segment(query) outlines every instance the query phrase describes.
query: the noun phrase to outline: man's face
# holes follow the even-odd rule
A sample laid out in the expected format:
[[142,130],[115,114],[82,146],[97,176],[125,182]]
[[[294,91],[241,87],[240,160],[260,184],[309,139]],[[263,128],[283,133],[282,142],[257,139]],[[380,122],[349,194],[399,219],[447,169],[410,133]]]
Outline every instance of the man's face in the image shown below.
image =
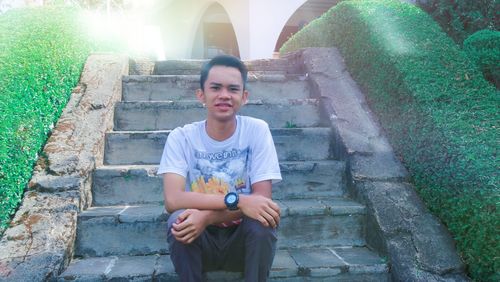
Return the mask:
[[248,92],[243,89],[243,81],[240,71],[236,68],[217,65],[211,68],[204,85],[204,90],[197,90],[197,96],[200,101],[205,104],[208,111],[208,119],[214,119],[220,122],[232,121],[238,110],[247,100]]

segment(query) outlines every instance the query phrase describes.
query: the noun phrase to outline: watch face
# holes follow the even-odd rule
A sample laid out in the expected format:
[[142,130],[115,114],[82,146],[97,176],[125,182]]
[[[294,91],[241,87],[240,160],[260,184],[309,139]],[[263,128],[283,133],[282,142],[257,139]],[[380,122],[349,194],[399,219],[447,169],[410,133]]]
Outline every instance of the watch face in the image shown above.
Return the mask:
[[236,196],[232,194],[229,194],[227,198],[227,202],[230,204],[234,203],[236,200]]

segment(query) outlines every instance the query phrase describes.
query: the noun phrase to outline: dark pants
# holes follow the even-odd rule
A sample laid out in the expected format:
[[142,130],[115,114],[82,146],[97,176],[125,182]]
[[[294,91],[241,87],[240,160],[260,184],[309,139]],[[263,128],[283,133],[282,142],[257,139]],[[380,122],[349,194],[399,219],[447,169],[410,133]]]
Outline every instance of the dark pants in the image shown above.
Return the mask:
[[269,274],[275,253],[277,240],[276,229],[265,227],[259,222],[248,217],[244,217],[240,225],[226,228],[221,228],[214,226],[210,226],[194,241],[190,244],[179,243],[171,233],[171,228],[178,216],[183,210],[175,211],[169,218],[168,223],[168,235],[167,237],[170,248],[171,258],[177,273],[182,281],[202,281],[203,272],[218,270],[244,272],[245,281],[249,282],[258,281],[266,281]]

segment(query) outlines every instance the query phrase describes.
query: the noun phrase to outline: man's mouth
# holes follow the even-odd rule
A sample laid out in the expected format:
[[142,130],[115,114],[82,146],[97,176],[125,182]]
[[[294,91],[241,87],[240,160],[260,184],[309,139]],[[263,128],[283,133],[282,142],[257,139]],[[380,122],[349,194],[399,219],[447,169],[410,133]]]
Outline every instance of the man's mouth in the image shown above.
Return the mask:
[[219,103],[214,105],[217,107],[220,108],[228,108],[232,107],[232,105],[227,103]]

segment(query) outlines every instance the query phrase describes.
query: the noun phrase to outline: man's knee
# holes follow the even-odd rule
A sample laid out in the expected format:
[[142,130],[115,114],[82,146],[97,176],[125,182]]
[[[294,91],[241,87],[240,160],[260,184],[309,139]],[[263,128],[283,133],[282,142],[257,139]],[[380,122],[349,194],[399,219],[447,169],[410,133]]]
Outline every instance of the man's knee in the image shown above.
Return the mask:
[[178,217],[181,213],[185,211],[185,209],[181,209],[174,212],[169,216],[168,220],[168,224],[167,224],[169,231],[172,226],[176,221]]
[[198,256],[200,252],[200,237],[196,238],[193,242],[189,244],[185,244],[177,240],[171,231],[174,223],[176,222],[178,217],[185,210],[181,209],[183,210],[178,210],[172,213],[168,219],[167,226],[167,239],[171,255],[172,260],[176,262],[187,256],[187,257]]
[[258,240],[267,239],[272,241],[273,242],[277,240],[276,229],[277,228],[267,227],[263,225],[259,221],[246,217],[245,217],[242,223],[244,226],[244,230],[247,236],[250,236],[250,238]]
[[185,210],[183,209],[173,212],[169,217],[167,223],[167,240],[170,246],[173,247],[171,246],[175,243],[181,243],[176,240],[171,231],[173,225],[177,220],[178,216]]

